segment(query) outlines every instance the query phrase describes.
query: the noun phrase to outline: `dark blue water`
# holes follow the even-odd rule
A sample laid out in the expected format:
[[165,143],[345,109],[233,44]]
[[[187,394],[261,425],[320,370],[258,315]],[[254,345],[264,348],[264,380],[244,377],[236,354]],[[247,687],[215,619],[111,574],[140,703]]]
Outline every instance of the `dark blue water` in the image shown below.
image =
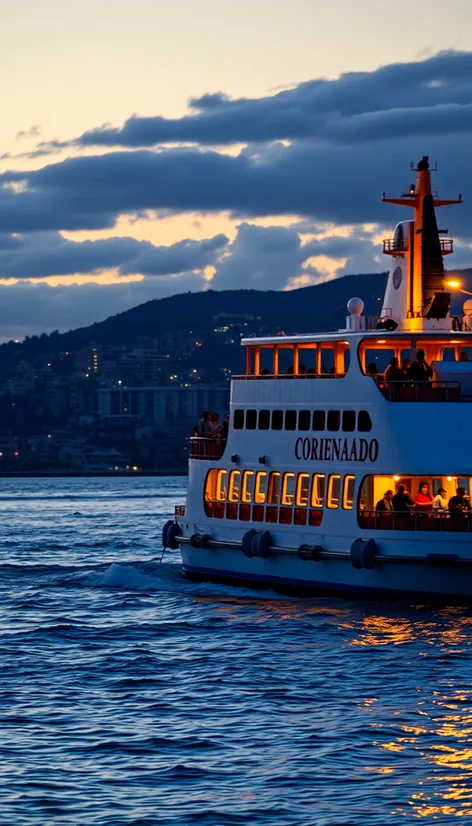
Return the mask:
[[71,824],[123,826],[152,824],[356,826],[425,822],[448,823],[455,816],[472,816],[472,612],[462,608],[441,609],[323,599],[298,600],[214,584],[193,585],[182,576],[176,551],[159,563],[161,526],[184,496],[184,479],[95,479],[91,480],[0,480],[0,823],[5,824]]

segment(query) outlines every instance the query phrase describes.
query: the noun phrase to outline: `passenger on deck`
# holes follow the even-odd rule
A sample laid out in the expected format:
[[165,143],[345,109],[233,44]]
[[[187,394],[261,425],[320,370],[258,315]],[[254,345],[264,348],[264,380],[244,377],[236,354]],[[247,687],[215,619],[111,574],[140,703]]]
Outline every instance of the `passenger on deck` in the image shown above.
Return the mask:
[[452,515],[456,515],[464,513],[470,510],[470,502],[466,494],[466,490],[462,487],[458,487],[456,491],[456,495],[450,498],[449,503],[449,510]]
[[200,437],[206,437],[211,435],[211,415],[210,411],[204,411],[203,416],[199,424],[199,433]]
[[219,434],[221,439],[222,439],[226,440],[228,436],[229,425],[229,421],[230,417],[228,412],[226,415],[222,425],[221,426]]
[[434,513],[442,513],[448,511],[448,501],[446,497],[447,491],[441,487],[438,492],[438,493],[433,499],[432,505],[432,509]]
[[414,501],[413,501],[408,493],[404,484],[400,484],[397,489],[397,493],[393,497],[392,502],[394,511],[399,512],[407,513],[411,512],[415,505]]
[[467,362],[469,361],[467,352],[461,350],[459,360],[461,362]]
[[408,378],[411,364],[411,360],[408,358],[404,358],[402,361],[401,369],[403,374],[405,378]]
[[432,379],[433,372],[431,368],[427,363],[425,359],[425,355],[423,350],[419,350],[416,354],[416,359],[412,363],[409,372],[409,377],[412,381],[428,383]]
[[383,498],[377,502],[376,506],[376,510],[382,512],[393,512],[394,509],[392,501],[394,497],[393,491],[389,489],[384,494]]
[[376,362],[372,362],[367,365],[366,370],[366,374],[369,375],[375,379],[377,379],[378,375],[378,370],[377,365],[374,363]]
[[[398,383],[399,382],[403,382],[404,378],[404,374],[399,365],[399,359],[396,357],[392,357],[385,373],[385,381],[389,383],[392,382]],[[397,384],[396,384],[397,387],[402,386]]]
[[429,484],[425,481],[421,481],[418,488],[418,491],[415,496],[415,511],[431,511],[432,505],[432,497],[429,491]]
[[307,373],[307,369],[305,365],[303,364],[299,364],[298,373],[300,375],[306,375]]
[[210,436],[215,437],[219,437],[221,428],[220,417],[220,413],[212,413],[210,421]]

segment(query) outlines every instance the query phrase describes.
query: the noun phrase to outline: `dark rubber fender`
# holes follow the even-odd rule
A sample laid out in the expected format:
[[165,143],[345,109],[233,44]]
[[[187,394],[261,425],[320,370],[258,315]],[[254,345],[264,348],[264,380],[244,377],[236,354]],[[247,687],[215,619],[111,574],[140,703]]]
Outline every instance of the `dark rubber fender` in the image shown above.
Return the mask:
[[254,557],[253,544],[253,539],[257,534],[257,530],[251,529],[245,533],[242,539],[242,546],[243,554],[247,557]]
[[357,569],[373,569],[375,566],[375,561],[374,557],[377,552],[377,545],[374,539],[365,540],[361,539],[357,539],[352,542],[350,554],[353,567]]
[[299,546],[298,552],[299,558],[306,561],[307,560],[320,561],[320,555],[323,550],[323,546],[319,545],[312,546],[307,544]]
[[176,538],[180,534],[180,530],[179,525],[172,520],[170,520],[165,523],[162,534],[162,543],[164,548],[177,549],[179,545]]
[[273,544],[273,539],[271,533],[267,530],[256,533],[252,540],[252,548],[254,556],[266,559],[270,556],[270,549]]

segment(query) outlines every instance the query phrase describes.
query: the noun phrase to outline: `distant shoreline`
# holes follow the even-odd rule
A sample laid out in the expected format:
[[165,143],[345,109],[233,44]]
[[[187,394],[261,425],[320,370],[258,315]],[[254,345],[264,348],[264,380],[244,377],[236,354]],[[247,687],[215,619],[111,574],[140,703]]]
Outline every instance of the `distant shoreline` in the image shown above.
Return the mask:
[[92,471],[88,472],[84,471],[34,471],[26,470],[24,471],[0,471],[0,478],[76,478],[99,477],[115,477],[131,479],[138,477],[179,476],[188,476],[187,471],[181,470],[147,470],[130,472],[110,471]]

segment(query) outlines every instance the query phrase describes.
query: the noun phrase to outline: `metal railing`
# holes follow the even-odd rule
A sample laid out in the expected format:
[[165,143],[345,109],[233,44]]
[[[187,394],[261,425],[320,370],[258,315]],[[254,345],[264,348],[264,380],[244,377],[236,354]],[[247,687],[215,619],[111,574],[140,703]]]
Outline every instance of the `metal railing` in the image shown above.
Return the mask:
[[[406,253],[409,247],[408,239],[405,238],[398,240],[394,238],[383,239],[383,253],[392,255]],[[440,248],[443,255],[449,254],[453,252],[453,238],[440,238]]]
[[461,394],[460,383],[456,381],[411,381],[407,380],[403,381],[388,381],[380,377],[372,377],[387,401],[400,402],[437,402],[460,401]]
[[206,437],[191,437],[188,442],[188,454],[191,459],[220,459],[223,455],[226,445],[226,439]]
[[472,512],[452,513],[447,512],[439,513],[421,511],[399,512],[386,512],[374,510],[358,510],[358,523],[361,528],[368,530],[396,530],[440,532],[472,532]]
[[309,379],[330,379],[343,378],[347,373],[324,373],[308,372],[299,374],[289,373],[280,373],[276,375],[272,374],[246,375],[233,375],[231,380],[240,380],[244,381],[255,380],[272,380]]

